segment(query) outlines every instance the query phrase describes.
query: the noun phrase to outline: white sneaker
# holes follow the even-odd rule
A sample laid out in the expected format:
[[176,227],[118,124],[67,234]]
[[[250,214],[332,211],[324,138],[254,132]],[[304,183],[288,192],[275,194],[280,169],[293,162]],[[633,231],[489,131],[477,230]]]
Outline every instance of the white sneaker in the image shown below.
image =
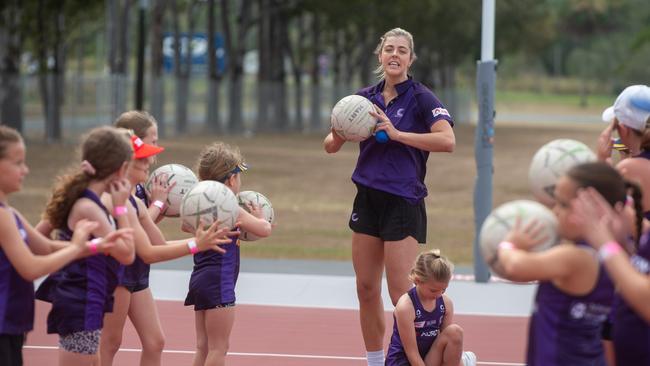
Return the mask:
[[462,354],[461,358],[462,364],[464,366],[476,366],[477,364],[477,358],[475,354],[473,352],[469,351],[464,351]]

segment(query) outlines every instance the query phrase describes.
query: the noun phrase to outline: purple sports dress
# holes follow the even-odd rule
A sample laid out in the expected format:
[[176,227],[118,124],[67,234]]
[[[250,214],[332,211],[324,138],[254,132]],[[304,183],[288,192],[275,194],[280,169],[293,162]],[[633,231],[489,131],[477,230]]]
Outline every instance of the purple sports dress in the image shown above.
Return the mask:
[[[540,282],[535,300],[535,308],[530,320],[527,360],[527,366],[605,366],[604,352],[601,341],[601,334],[603,322],[607,319],[612,303],[614,287],[604,267],[600,263],[598,278],[596,284],[591,292],[583,296],[575,296],[564,293],[549,281]],[[594,251],[591,247],[584,243],[578,243],[577,246]]]
[[[134,261],[131,265],[124,266],[124,270],[123,274],[119,280],[119,285],[127,288],[131,293],[143,290],[149,287],[149,281],[150,265],[146,263],[136,254]],[[146,206],[147,201],[146,198],[146,194],[141,186],[142,185],[136,185],[136,197],[137,197],[144,200]],[[139,216],[138,206],[134,197],[130,195],[129,200],[136,211],[137,216]],[[143,194],[145,198],[143,199],[142,196]]]
[[[435,308],[430,312],[424,309],[417,294],[416,286],[407,291],[414,308],[416,316],[414,320],[414,325],[416,333],[416,340],[420,356],[424,359],[431,348],[435,340],[440,333],[440,328],[443,322],[446,311],[443,296],[436,299]],[[395,316],[393,315],[394,322],[393,331],[385,363],[386,366],[409,366],[410,364],[404,350],[400,337]]]
[[[28,281],[22,278],[15,269],[6,256],[3,250],[0,247],[0,334],[9,335],[21,335],[33,330],[34,312],[34,286],[32,281]],[[17,228],[25,245],[28,245],[27,235],[23,225],[17,214],[0,202],[0,207],[11,211],[15,218]]]
[[[49,275],[39,287],[36,293],[36,298],[53,304],[47,319],[48,333],[56,333],[62,336],[81,331],[89,331],[101,329],[103,325],[103,317],[105,312],[112,312],[113,304],[113,294],[118,282],[118,277],[123,267],[112,256],[95,255],[71,262],[59,271]],[[80,197],[90,199],[102,208],[110,222],[114,224],[106,208],[95,193],[86,189]],[[59,240],[70,240],[73,232],[67,227],[59,231]]]
[[240,265],[240,247],[237,242],[238,238],[233,236],[231,245],[225,245],[226,253],[222,254],[212,250],[208,250],[194,254],[193,258],[194,262],[194,266],[189,283],[189,290],[184,305],[188,306],[193,305],[195,311],[235,305],[236,300],[235,293],[235,288],[238,277]]

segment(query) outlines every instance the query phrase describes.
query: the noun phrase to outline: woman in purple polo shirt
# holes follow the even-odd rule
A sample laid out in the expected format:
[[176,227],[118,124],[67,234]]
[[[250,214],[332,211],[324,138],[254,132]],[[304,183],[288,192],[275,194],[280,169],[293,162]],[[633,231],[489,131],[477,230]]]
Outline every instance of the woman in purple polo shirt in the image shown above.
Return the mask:
[[[360,153],[352,179],[358,189],[349,223],[352,230],[352,255],[357,281],[357,290],[360,307],[361,327],[370,366],[384,365],[383,338],[385,330],[381,292],[382,271],[386,270],[389,294],[394,305],[412,286],[408,276],[410,268],[419,251],[418,243],[425,243],[427,221],[424,201],[427,191],[424,181],[429,152],[453,152],[455,145],[455,138],[452,127],[454,122],[445,108],[431,91],[408,75],[409,68],[416,58],[412,34],[396,27],[383,35],[376,49],[379,65],[376,71],[380,78],[379,83],[356,92],[375,104],[376,113],[370,112],[378,120],[377,131],[385,131],[390,139],[387,143],[379,143],[373,137],[360,143]],[[346,141],[332,130],[324,140],[324,149],[330,154],[338,151]]]

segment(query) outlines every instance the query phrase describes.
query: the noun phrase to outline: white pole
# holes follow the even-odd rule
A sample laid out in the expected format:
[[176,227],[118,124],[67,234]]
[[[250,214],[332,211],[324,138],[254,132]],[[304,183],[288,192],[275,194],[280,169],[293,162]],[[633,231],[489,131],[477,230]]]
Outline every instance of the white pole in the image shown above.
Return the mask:
[[482,12],[481,53],[481,61],[488,61],[494,59],[494,38],[495,0],[483,0]]

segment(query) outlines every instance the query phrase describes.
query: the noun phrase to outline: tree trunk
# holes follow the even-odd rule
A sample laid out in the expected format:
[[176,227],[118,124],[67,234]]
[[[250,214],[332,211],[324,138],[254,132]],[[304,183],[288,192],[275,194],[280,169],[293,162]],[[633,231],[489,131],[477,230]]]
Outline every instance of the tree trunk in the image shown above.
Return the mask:
[[230,13],[229,0],[221,0],[222,8],[222,16],[227,54],[230,55],[230,65],[229,69],[230,75],[229,115],[230,131],[237,133],[244,132],[244,126],[242,117],[243,75],[243,57],[246,51],[245,42],[247,34],[252,24],[251,19],[251,0],[242,0],[240,9],[236,18],[236,25],[237,36],[235,41],[228,16]]
[[158,123],[158,130],[160,137],[164,138],[167,134],[165,121],[164,106],[165,94],[164,90],[163,67],[163,43],[162,45],[164,16],[167,0],[154,0],[154,4],[152,8],[151,27],[151,76],[150,109],[151,114],[155,117]]
[[[84,99],[83,85],[84,65],[84,42],[87,40],[81,35],[76,41],[76,58],[77,70],[74,76],[75,83],[75,103],[79,106],[83,105]],[[82,30],[81,34],[83,34],[83,27]]]
[[287,107],[286,74],[284,64],[284,59],[283,40],[287,38],[288,28],[288,16],[283,3],[275,0],[274,5],[275,11],[273,12],[274,26],[274,35],[272,40],[274,57],[274,84],[273,100],[275,106],[274,111],[275,116],[273,126],[274,131],[286,131],[288,128],[288,111]]
[[176,0],[172,2],[175,45],[176,104],[176,131],[180,134],[186,133],[188,129],[188,103],[190,90],[189,86],[192,60],[192,43],[194,28],[194,21],[193,12],[196,1],[192,1],[189,5],[187,16],[188,18],[188,32],[183,42],[180,36],[179,18],[180,14]]
[[120,0],[110,0],[108,5],[109,9],[109,45],[110,49],[109,54],[110,82],[111,120],[115,120],[122,113],[126,110],[127,73],[126,75],[128,56],[128,37],[130,6],[130,1],[126,1],[122,8]]
[[293,122],[290,123],[289,128],[292,129],[304,130],[303,122],[304,122],[302,105],[303,101],[302,76],[302,59],[301,55],[304,48],[304,17],[302,14],[297,17],[296,29],[298,38],[295,47],[293,47],[289,38],[289,33],[285,31],[285,37],[283,42],[285,53],[289,58],[291,66],[292,74],[294,81],[294,109],[294,117]]
[[361,84],[365,86],[373,83],[377,80],[375,76],[372,72],[375,68],[376,61],[377,59],[373,52],[375,45],[375,39],[372,35],[372,29],[359,29],[360,34],[365,34],[365,37],[361,37],[364,41],[362,44],[362,49],[360,53],[359,64]]
[[10,126],[23,133],[22,92],[20,80],[20,58],[22,51],[22,36],[18,29],[19,23],[22,15],[20,6],[13,0],[10,5],[5,5],[0,14],[0,123]]
[[207,21],[208,34],[207,38],[208,42],[208,63],[207,67],[208,81],[208,90],[206,104],[206,118],[205,125],[208,131],[213,132],[223,132],[221,128],[221,123],[219,115],[220,108],[219,107],[220,98],[219,93],[219,85],[220,77],[217,70],[217,63],[215,41],[216,26],[215,11],[215,0],[208,0],[208,17]]
[[62,8],[57,8],[54,17],[54,35],[52,45],[54,65],[52,69],[48,71],[46,79],[47,86],[45,91],[48,95],[48,101],[46,119],[46,133],[48,142],[56,141],[60,141],[62,137],[61,112],[64,94],[65,54],[63,40],[64,24],[65,20]]
[[311,80],[311,108],[310,127],[308,132],[316,132],[321,130],[321,104],[320,71],[320,65],[319,61],[321,49],[320,48],[320,21],[318,13],[313,13],[312,24],[312,57]]
[[270,0],[259,0],[259,16],[260,18],[258,26],[258,54],[257,95],[257,120],[256,127],[263,130],[269,124],[269,120],[273,117],[269,112],[270,108],[271,94],[270,90],[271,56],[270,58],[272,41]]

